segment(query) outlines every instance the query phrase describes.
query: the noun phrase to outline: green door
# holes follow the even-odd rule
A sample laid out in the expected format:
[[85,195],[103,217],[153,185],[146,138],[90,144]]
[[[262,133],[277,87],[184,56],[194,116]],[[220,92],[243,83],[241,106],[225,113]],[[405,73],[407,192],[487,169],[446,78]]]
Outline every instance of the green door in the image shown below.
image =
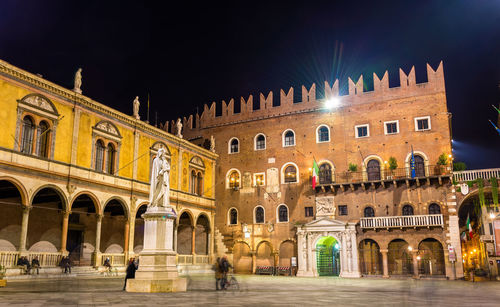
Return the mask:
[[338,276],[340,272],[340,268],[339,245],[336,239],[332,237],[322,237],[318,242],[316,246],[316,250],[317,270],[319,276]]

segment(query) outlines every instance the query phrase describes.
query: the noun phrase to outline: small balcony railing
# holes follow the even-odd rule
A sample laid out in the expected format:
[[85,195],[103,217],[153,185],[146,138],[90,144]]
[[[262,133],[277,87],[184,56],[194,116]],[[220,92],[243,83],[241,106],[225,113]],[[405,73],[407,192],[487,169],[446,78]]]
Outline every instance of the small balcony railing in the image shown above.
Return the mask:
[[431,215],[419,215],[399,216],[377,217],[371,217],[361,218],[360,221],[361,228],[368,229],[374,229],[383,228],[387,229],[392,228],[423,227],[427,227],[436,226],[444,227],[443,218],[443,214],[433,214]]
[[466,171],[453,172],[453,176],[455,181],[458,182],[471,181],[476,180],[480,178],[487,180],[494,177],[498,179],[500,179],[500,168],[493,168],[491,169],[468,170]]
[[387,168],[383,169],[368,170],[352,172],[350,171],[336,173],[332,176],[333,180],[329,182],[320,177],[320,185],[341,184],[380,181],[388,181],[420,178],[444,176],[452,174],[450,165],[441,166],[443,165],[426,165],[428,166],[418,167],[415,171],[415,176],[412,176],[412,172],[410,167],[398,168],[392,170]]

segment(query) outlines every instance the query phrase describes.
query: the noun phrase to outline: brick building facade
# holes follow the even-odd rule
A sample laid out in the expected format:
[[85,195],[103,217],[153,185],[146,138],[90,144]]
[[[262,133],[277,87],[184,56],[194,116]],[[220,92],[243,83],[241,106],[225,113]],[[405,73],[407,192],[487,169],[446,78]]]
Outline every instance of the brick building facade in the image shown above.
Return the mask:
[[[216,114],[216,104],[205,106],[202,114],[185,118],[183,133],[188,140],[207,146],[213,137],[218,158],[216,172],[216,209],[215,228],[222,234],[215,248],[232,255],[235,268],[240,272],[265,271],[267,267],[294,267],[298,275],[337,275],[355,277],[363,275],[412,275],[416,276],[437,275],[453,278],[462,276],[458,222],[451,180],[451,169],[446,159],[451,153],[451,116],[447,109],[443,68],[442,62],[435,71],[427,64],[427,82],[417,84],[413,67],[408,76],[400,69],[400,87],[390,88],[387,71],[381,79],[374,73],[374,91],[365,91],[362,75],[356,83],[348,79],[348,95],[339,96],[339,80],[332,85],[325,82],[324,99],[317,99],[315,84],[309,90],[302,86],[302,101],[294,101],[293,88],[279,93],[279,104],[271,92],[266,95],[260,94],[259,103],[254,103],[253,98],[243,99],[236,113],[234,99],[227,104],[223,101],[221,115]],[[318,164],[319,184],[312,189],[313,160]],[[414,174],[411,167],[412,153],[415,161]],[[459,260],[457,265],[450,262],[454,256]]]

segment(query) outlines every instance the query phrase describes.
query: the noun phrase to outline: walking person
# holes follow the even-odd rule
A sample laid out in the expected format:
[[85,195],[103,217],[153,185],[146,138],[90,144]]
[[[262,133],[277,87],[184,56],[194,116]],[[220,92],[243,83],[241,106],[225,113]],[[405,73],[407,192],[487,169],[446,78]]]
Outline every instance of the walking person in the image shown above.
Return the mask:
[[110,263],[110,259],[108,256],[105,260],[105,261],[103,265],[105,267],[108,274],[108,275],[111,274],[112,270],[111,261]]
[[124,284],[123,291],[127,290],[126,289],[127,279],[131,278],[134,279],[135,277],[135,273],[138,268],[138,266],[136,263],[134,258],[131,258],[129,261],[126,271],[126,275]]
[[71,261],[69,257],[70,256],[66,256],[63,260],[64,273],[68,273],[71,274]]
[[221,287],[222,289],[224,285],[222,283],[223,274],[220,266],[221,258],[219,257],[217,257],[216,262],[214,265],[215,274],[216,284],[216,291],[221,290]]
[[227,289],[227,274],[229,270],[229,268],[233,268],[232,267],[228,260],[226,255],[224,255],[221,260],[220,265],[222,273],[221,287],[223,291]]

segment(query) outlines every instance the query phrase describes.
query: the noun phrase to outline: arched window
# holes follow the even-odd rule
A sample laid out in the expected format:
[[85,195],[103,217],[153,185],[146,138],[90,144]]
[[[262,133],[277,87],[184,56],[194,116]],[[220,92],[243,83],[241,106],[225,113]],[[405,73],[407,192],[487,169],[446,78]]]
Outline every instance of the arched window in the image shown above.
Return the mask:
[[329,142],[330,140],[329,130],[327,126],[323,125],[324,126],[320,126],[317,130],[317,141],[318,143],[323,142]]
[[238,213],[236,209],[235,208],[231,208],[229,212],[229,224],[232,225],[236,225],[238,222]]
[[196,186],[197,176],[195,170],[193,170],[191,171],[190,182],[190,193],[195,194],[196,190]]
[[34,136],[35,126],[31,117],[27,116],[23,118],[22,129],[21,148],[21,152],[28,154],[32,154],[33,150],[33,140]]
[[201,172],[199,172],[197,176],[197,195],[202,196],[203,192],[203,176]]
[[367,162],[367,169],[368,181],[376,180],[380,180],[381,176],[380,175],[380,164],[378,160],[373,159]]
[[374,209],[373,208],[368,206],[364,210],[364,217],[374,217],[375,215]]
[[228,177],[229,183],[229,188],[236,188],[240,186],[240,178],[239,173],[235,170],[233,170],[229,175],[229,179]]
[[297,182],[297,171],[294,165],[289,165],[285,168],[284,175],[284,182],[287,183],[293,183]]
[[425,166],[423,157],[419,156],[421,155],[416,155],[414,156],[415,162],[415,173],[416,177],[425,177]]
[[431,203],[433,204],[430,204],[428,208],[429,214],[441,214],[441,210],[439,205],[435,203]]
[[284,135],[284,139],[283,144],[284,147],[293,146],[295,146],[295,135],[293,131],[291,130],[287,130]]
[[278,221],[281,222],[288,222],[288,208],[284,205],[280,205],[278,208]]
[[324,163],[320,165],[319,170],[319,183],[322,184],[327,184],[332,182],[332,169],[331,165],[327,163]]
[[48,158],[49,152],[49,148],[50,132],[48,123],[44,121],[41,121],[39,125],[37,131],[37,154],[38,156]]
[[259,206],[255,208],[255,222],[256,224],[260,224],[265,222],[264,209],[263,207]]
[[408,205],[404,205],[402,209],[402,215],[406,216],[413,215],[414,215],[414,211],[412,206],[407,204]]
[[95,168],[95,170],[98,171],[102,172],[103,170],[104,157],[105,151],[105,147],[102,141],[101,140],[97,140],[96,145]]
[[107,151],[106,168],[106,172],[110,174],[114,174],[115,172],[115,161],[116,151],[113,145],[114,144],[109,143],[107,147]]
[[238,153],[239,151],[239,143],[238,139],[234,138],[230,140],[230,146],[229,153]]
[[262,150],[266,149],[266,139],[264,135],[262,134],[260,134],[256,136],[255,141],[255,150]]

